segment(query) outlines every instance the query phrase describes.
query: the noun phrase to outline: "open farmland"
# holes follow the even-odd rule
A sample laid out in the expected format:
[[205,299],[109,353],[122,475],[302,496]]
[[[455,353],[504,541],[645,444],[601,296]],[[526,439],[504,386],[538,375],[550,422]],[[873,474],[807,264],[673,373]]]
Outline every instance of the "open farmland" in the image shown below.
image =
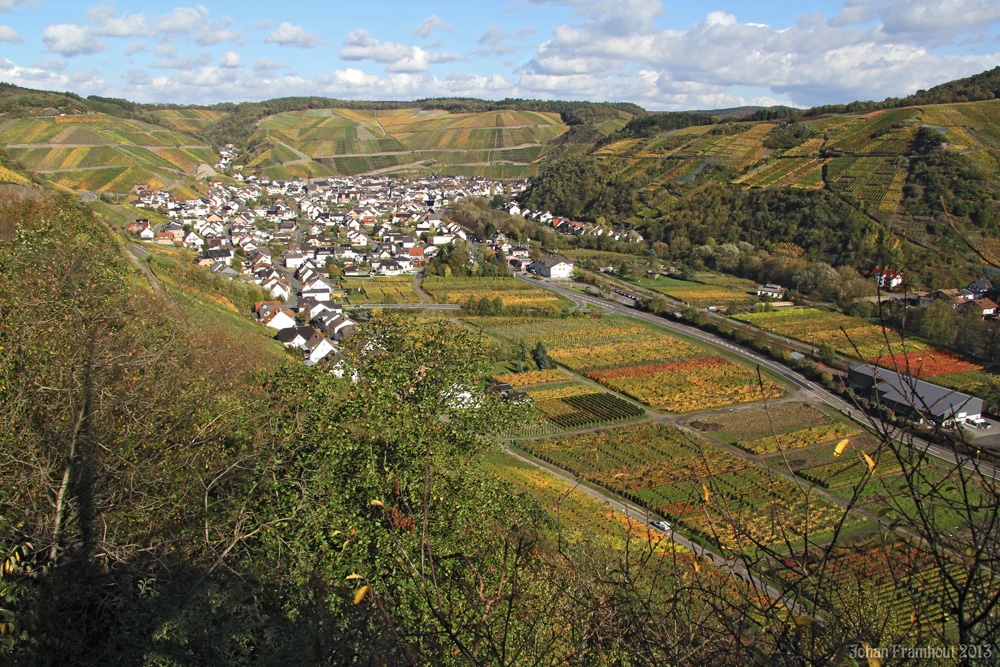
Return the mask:
[[472,298],[478,299],[499,297],[506,308],[523,309],[541,308],[546,309],[557,309],[566,303],[564,299],[548,290],[532,286],[512,277],[445,277],[432,275],[426,277],[421,284],[422,289],[430,294],[436,303],[465,304]]
[[755,371],[695,344],[626,318],[580,319],[539,319],[474,317],[466,320],[496,336],[531,347],[541,341],[556,362],[609,388],[658,410],[677,413],[689,412],[784,396],[784,390],[767,376],[759,379]]
[[835,312],[808,308],[798,308],[759,313],[747,313],[736,316],[740,320],[774,333],[796,339],[806,344],[812,344],[817,347],[826,344],[845,356],[866,359],[908,350],[916,351],[927,350],[930,346],[911,338],[904,340],[892,330]]
[[562,438],[520,443],[523,448],[540,458],[647,506],[694,534],[727,550],[754,552],[758,545],[773,546],[809,541],[819,543],[830,538],[841,520],[853,531],[869,526],[870,521],[854,516],[845,517],[843,508],[761,467],[718,446],[663,424],[641,424]]

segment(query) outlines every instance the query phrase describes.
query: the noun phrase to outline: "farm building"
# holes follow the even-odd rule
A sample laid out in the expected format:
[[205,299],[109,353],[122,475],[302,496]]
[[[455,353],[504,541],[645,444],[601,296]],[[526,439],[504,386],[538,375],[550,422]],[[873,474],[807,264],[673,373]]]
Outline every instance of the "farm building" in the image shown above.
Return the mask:
[[858,364],[850,367],[848,375],[848,386],[864,394],[871,400],[892,409],[896,414],[915,419],[929,419],[939,424],[962,423],[981,418],[983,403],[981,399],[900,373],[868,364]]
[[758,285],[757,292],[756,292],[758,296],[767,297],[778,300],[784,297],[785,289],[779,285],[773,284]]

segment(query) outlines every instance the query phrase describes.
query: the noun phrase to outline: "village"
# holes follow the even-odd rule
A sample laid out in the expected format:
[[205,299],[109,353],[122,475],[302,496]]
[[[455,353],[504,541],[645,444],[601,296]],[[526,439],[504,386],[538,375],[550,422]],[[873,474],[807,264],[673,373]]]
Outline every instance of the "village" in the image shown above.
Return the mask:
[[[162,191],[137,190],[131,203],[137,208],[159,211],[171,219],[155,225],[142,218],[128,225],[127,230],[144,242],[188,248],[197,252],[196,263],[225,278],[246,280],[262,287],[272,299],[255,305],[254,316],[263,325],[275,330],[277,339],[287,347],[300,350],[307,365],[328,361],[342,339],[352,331],[356,323],[343,312],[346,293],[331,276],[331,267],[342,278],[392,277],[417,274],[431,258],[458,238],[503,254],[511,271],[527,271],[562,280],[571,276],[573,264],[564,258],[542,258],[538,247],[512,243],[500,232],[487,239],[474,238],[467,229],[444,219],[445,209],[463,197],[503,198],[507,212],[533,219],[566,234],[599,235],[609,232],[604,228],[518,207],[515,198],[528,184],[523,181],[507,183],[480,178],[428,177],[405,181],[388,177],[350,177],[324,180],[274,181],[235,173],[239,185],[217,185],[203,198],[177,201]],[[636,232],[613,232],[615,240],[644,241]],[[226,167],[236,155],[233,149],[225,148],[217,167]]]

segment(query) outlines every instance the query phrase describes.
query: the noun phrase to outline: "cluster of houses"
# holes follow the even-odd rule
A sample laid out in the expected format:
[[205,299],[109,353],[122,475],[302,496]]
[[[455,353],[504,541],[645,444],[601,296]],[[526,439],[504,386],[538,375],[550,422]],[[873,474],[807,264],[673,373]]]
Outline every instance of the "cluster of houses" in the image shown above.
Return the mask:
[[329,362],[335,356],[336,346],[353,332],[356,323],[344,314],[342,304],[300,296],[297,306],[293,308],[278,301],[257,302],[254,306],[254,315],[259,323],[276,331],[275,338],[287,348],[291,348],[301,351],[306,365],[313,365],[325,361]]
[[522,207],[515,201],[511,201],[506,206],[507,212],[512,215],[519,215],[525,218],[545,224],[562,233],[580,236],[608,237],[616,241],[636,243],[641,243],[646,239],[636,230],[615,230],[591,223],[572,220],[568,218],[556,216],[547,211],[533,211]]
[[525,187],[524,181],[508,185],[480,178],[430,177],[406,181],[385,177],[352,177],[319,181],[271,181],[237,173],[238,185],[217,185],[207,196],[192,200],[175,200],[164,193],[137,188],[130,203],[140,208],[156,209],[170,216],[170,221],[153,226],[146,220],[135,221],[128,228],[143,240],[205,251],[228,247],[246,256],[271,244],[297,245],[302,255],[324,262],[331,256],[348,264],[371,267],[358,274],[394,275],[420,265],[435,252],[437,247],[467,236],[467,232],[455,223],[446,223],[441,217],[441,209],[464,196],[490,196],[501,192],[515,194]]
[[[925,307],[936,301],[943,301],[949,304],[957,311],[963,314],[972,314],[986,318],[991,318],[997,315],[998,305],[991,296],[996,296],[998,286],[988,279],[977,279],[964,288],[947,288],[930,291],[899,293],[886,293],[872,299],[904,301],[910,306]],[[880,269],[871,273],[879,287],[888,290],[897,288],[903,284],[902,272]]]
[[232,144],[228,144],[219,150],[219,159],[215,166],[216,170],[224,171],[228,169],[232,166],[233,162],[238,155],[238,152]]

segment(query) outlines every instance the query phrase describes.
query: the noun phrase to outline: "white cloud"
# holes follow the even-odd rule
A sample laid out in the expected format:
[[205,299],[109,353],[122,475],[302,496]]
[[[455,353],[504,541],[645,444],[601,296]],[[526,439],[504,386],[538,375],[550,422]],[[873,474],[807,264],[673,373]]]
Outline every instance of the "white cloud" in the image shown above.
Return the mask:
[[84,81],[75,81],[68,75],[51,71],[37,67],[22,66],[7,59],[0,57],[0,80],[16,85],[51,90],[72,90],[82,95],[106,93],[110,90],[105,81],[99,77],[88,75]]
[[199,46],[205,46],[212,45],[223,42],[229,42],[244,43],[247,41],[244,37],[242,32],[229,27],[223,27],[213,22],[210,25],[200,30],[194,40]]
[[184,56],[164,59],[149,65],[150,68],[161,69],[191,70],[205,65],[213,59],[212,53],[207,51],[197,55]]
[[268,58],[259,58],[253,62],[253,68],[255,72],[263,74],[270,74],[281,69],[288,69],[289,66],[272,60]]
[[305,49],[312,48],[316,46],[328,43],[315,33],[306,30],[300,26],[295,26],[287,22],[282,22],[275,30],[266,37],[265,42]]
[[17,6],[30,6],[34,4],[32,0],[0,0],[0,11],[5,12],[10,11]]
[[181,7],[175,7],[172,12],[159,17],[155,22],[156,31],[168,33],[189,33],[204,26],[209,12],[206,7],[199,5],[195,8]]
[[[582,24],[558,26],[549,40],[539,45],[532,60],[524,66],[523,84],[537,90],[544,88],[580,95],[590,79],[594,98],[612,95],[615,88],[632,83],[636,70],[656,73],[657,90],[671,90],[693,81],[713,88],[710,92],[698,92],[698,99],[718,98],[734,86],[759,90],[758,97],[784,98],[802,106],[903,95],[994,66],[997,56],[942,56],[888,34],[879,27],[844,27],[843,21],[831,20],[818,13],[803,15],[796,24],[778,30],[761,23],[741,23],[731,14],[714,11],[686,30],[657,30],[637,25],[631,32],[619,33],[621,27],[592,14]],[[636,92],[635,101],[657,108],[677,108],[672,100],[693,99],[689,93],[664,97]]]
[[1000,4],[994,0],[889,0],[885,9],[881,12],[884,31],[889,35],[900,34],[926,34],[938,36],[950,36],[979,29],[986,25],[1000,20]]
[[457,54],[429,52],[419,47],[380,41],[372,38],[366,30],[357,30],[349,34],[338,54],[341,59],[351,61],[371,60],[387,65],[387,71],[413,73],[426,71],[431,64],[453,62],[461,59]]
[[453,27],[439,18],[434,14],[427,19],[418,27],[412,31],[412,34],[424,38],[428,38],[434,29],[455,33],[455,31]]
[[60,71],[66,69],[70,63],[68,60],[61,58],[42,58],[33,66],[42,69],[52,71]]
[[19,43],[24,41],[22,37],[11,27],[6,25],[0,25],[0,42],[4,42]]
[[42,40],[51,52],[70,57],[78,55],[98,53],[106,49],[106,45],[91,35],[86,28],[72,24],[58,24],[49,26],[42,31]]
[[174,45],[166,42],[161,42],[156,45],[154,52],[157,57],[166,58],[172,58],[177,56],[178,50]]
[[219,66],[226,68],[238,68],[242,63],[242,59],[239,53],[232,51],[228,51],[222,55],[219,61]]
[[141,42],[135,42],[127,45],[123,50],[123,54],[127,56],[137,53],[146,51],[146,45]]
[[115,37],[142,37],[154,35],[154,31],[147,25],[144,13],[118,16],[113,7],[105,5],[90,8],[86,17],[87,23],[96,23],[95,27],[90,28],[90,32],[97,35]]

